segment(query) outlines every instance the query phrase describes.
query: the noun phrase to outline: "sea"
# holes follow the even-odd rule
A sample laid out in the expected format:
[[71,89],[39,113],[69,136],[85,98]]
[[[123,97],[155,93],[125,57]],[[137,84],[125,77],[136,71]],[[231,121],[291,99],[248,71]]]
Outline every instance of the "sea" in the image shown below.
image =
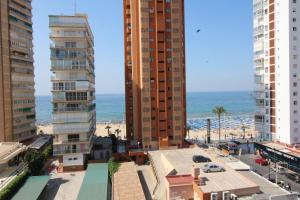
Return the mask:
[[[188,123],[192,129],[198,129],[205,128],[206,122],[208,118],[212,120],[212,127],[214,128],[217,124],[216,116],[212,112],[213,108],[217,106],[222,106],[227,110],[226,114],[222,117],[222,121],[226,123],[227,128],[232,128],[236,126],[240,126],[242,124],[249,126],[253,126],[254,123],[253,118],[255,106],[252,92],[244,91],[242,92],[187,92],[187,113]],[[96,112],[97,122],[102,123],[119,123],[125,121],[125,98],[124,94],[98,94],[96,97]],[[52,106],[51,101],[51,96],[36,96],[36,108],[37,124],[47,124],[51,123]]]

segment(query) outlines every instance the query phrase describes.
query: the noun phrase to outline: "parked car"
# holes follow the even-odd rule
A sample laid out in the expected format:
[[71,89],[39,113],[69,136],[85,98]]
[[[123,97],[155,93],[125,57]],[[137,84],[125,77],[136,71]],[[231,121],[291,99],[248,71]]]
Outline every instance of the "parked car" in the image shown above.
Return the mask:
[[224,172],[225,170],[224,168],[213,163],[208,163],[210,164],[205,164],[203,169],[202,170],[207,173],[214,172]]
[[295,173],[288,173],[284,175],[289,179],[294,181],[298,183],[300,183],[300,175]]
[[267,160],[263,158],[257,158],[256,160],[255,158],[255,163],[256,163],[263,166],[267,166],[269,164]]
[[211,159],[208,158],[200,155],[195,155],[193,156],[193,160],[195,163],[210,162],[211,162]]

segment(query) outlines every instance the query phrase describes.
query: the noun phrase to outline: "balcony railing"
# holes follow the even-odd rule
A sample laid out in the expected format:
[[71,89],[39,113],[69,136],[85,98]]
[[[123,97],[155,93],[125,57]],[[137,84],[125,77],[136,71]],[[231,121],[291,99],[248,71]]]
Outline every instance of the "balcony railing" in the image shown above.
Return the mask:
[[74,153],[90,153],[90,149],[88,148],[83,148],[81,149],[74,149],[58,150],[54,150],[53,153],[55,155],[69,154]]
[[91,137],[87,137],[89,138],[75,138],[77,139],[73,138],[74,139],[60,140],[58,139],[53,141],[54,145],[56,144],[60,144],[75,143],[86,143],[90,141],[91,139]]

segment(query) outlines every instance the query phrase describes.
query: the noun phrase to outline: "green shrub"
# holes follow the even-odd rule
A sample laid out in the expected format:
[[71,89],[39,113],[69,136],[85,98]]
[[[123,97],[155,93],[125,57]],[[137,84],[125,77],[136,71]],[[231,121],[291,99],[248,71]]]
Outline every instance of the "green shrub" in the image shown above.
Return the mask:
[[16,192],[21,188],[29,176],[29,172],[26,170],[20,174],[16,177],[4,188],[0,191],[0,200],[6,200],[11,199]]
[[120,163],[114,162],[114,158],[113,157],[109,159],[108,164],[109,175],[112,180],[112,178],[115,172],[117,172],[120,166]]
[[43,156],[47,159],[48,158],[52,156],[52,154],[53,150],[52,145],[50,145],[42,151]]
[[42,169],[46,159],[44,155],[38,151],[34,149],[31,149],[27,151],[25,155],[25,160],[28,165],[28,168],[32,176],[33,175],[40,175],[41,169]]

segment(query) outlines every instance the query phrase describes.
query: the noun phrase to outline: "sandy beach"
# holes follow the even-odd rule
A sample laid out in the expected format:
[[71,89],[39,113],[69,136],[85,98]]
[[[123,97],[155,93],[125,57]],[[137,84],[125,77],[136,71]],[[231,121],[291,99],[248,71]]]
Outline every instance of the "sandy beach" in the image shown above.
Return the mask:
[[[95,135],[100,136],[108,136],[108,131],[105,127],[110,126],[110,131],[111,133],[115,133],[117,135],[115,131],[118,129],[122,131],[118,135],[123,139],[125,138],[126,132],[126,124],[122,123],[97,123],[96,127],[96,131]],[[221,139],[230,139],[234,137],[235,138],[242,138],[243,136],[243,131],[239,128],[236,128],[232,129],[221,129]],[[186,136],[190,139],[195,139],[204,140],[205,137],[207,133],[207,130],[203,128],[204,129],[190,130],[188,136]],[[38,125],[38,134],[41,130],[44,133],[48,134],[52,134],[53,132],[52,126],[51,124],[48,124],[44,125]],[[250,127],[246,129],[245,133],[245,137],[247,138],[254,137],[255,137],[255,132],[253,127]],[[218,140],[218,133],[217,129],[212,129],[211,132],[211,139],[214,140]]]

